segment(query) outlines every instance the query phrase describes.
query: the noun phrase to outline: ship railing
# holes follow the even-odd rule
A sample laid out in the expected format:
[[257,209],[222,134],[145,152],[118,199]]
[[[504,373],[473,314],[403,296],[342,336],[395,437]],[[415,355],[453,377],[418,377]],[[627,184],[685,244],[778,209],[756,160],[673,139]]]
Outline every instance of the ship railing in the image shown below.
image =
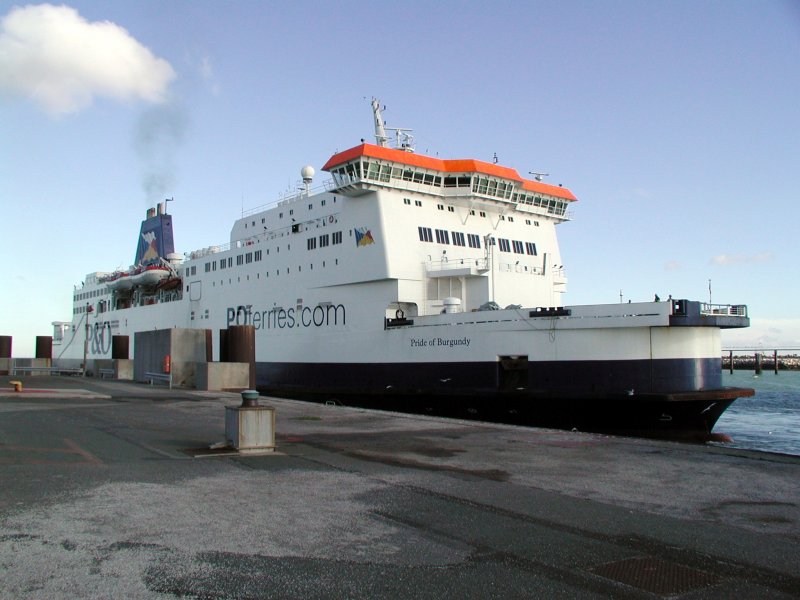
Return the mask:
[[235,249],[245,249],[265,241],[269,241],[323,225],[337,223],[339,219],[339,211],[323,216],[316,217],[305,221],[290,224],[280,228],[267,230],[235,241],[207,247],[184,253],[187,260],[194,260]]
[[437,261],[426,261],[425,264],[427,272],[438,271],[445,271],[463,268],[468,268],[473,267],[479,270],[488,270],[489,266],[488,259],[484,258],[456,258],[450,259],[444,258],[443,260]]
[[336,187],[330,178],[317,185],[306,190],[305,187],[287,191],[279,195],[278,199],[255,207],[242,212],[241,215],[242,218],[267,210],[272,207],[289,203],[296,200],[321,193],[325,191],[330,191]]
[[703,315],[747,317],[747,305],[727,305],[703,303],[701,305],[701,314]]
[[229,250],[231,246],[230,242],[225,244],[215,245],[185,253],[186,259],[192,260],[215,254]]

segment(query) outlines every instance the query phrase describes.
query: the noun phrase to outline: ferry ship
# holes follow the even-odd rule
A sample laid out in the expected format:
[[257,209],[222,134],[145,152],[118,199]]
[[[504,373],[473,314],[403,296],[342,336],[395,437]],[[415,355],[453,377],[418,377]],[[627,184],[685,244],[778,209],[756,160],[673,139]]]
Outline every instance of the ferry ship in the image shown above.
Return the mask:
[[129,335],[131,348],[136,331],[181,327],[220,330],[233,325],[253,325],[256,333],[256,388],[268,395],[398,409],[471,414],[488,419],[514,415],[531,424],[594,431],[710,432],[721,413],[738,397],[753,394],[752,390],[722,387],[720,330],[750,325],[745,305],[713,305],[687,299],[647,302],[568,306],[562,300],[568,281],[557,241],[556,226],[570,220],[575,196],[567,188],[544,182],[541,173],[525,178],[512,168],[473,159],[442,159],[415,153],[410,130],[386,128],[379,101],[372,99],[376,143],[362,143],[331,156],[321,169],[331,176],[321,187],[313,187],[314,168],[304,167],[298,192],[244,213],[234,222],[228,243],[182,254],[175,253],[171,218],[165,202],[150,210],[142,223],[134,266],[123,272],[92,272],[73,294],[73,320],[54,322],[54,357],[60,361],[111,358],[111,336]]

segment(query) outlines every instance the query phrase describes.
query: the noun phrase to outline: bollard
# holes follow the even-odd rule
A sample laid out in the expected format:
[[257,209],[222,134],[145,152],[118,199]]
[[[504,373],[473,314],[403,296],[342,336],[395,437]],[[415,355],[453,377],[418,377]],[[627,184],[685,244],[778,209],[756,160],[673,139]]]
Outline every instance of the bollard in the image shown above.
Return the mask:
[[258,390],[246,390],[241,393],[243,403],[239,406],[225,406],[225,422],[226,442],[242,454],[261,454],[275,451],[275,408],[258,404]]
[[259,392],[256,390],[245,390],[241,392],[242,402],[241,407],[259,407],[258,397],[259,399]]

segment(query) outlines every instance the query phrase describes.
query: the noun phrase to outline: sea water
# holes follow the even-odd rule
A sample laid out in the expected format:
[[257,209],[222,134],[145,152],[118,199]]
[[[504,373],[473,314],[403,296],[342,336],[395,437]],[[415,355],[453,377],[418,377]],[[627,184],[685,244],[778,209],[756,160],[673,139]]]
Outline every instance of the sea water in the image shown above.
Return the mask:
[[765,370],[758,376],[752,371],[737,370],[732,374],[723,371],[723,386],[754,388],[756,394],[752,397],[738,398],[721,416],[714,429],[714,433],[724,433],[733,438],[733,442],[714,444],[724,446],[789,454],[800,455],[800,371],[779,371],[777,375],[772,371]]

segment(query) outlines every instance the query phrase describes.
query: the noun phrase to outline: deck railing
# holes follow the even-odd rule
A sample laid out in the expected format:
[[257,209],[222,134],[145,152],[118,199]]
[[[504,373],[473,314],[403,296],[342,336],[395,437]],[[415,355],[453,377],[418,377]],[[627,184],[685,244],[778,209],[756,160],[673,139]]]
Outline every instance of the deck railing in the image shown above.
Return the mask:
[[747,305],[723,305],[704,303],[701,306],[701,315],[717,315],[728,316],[747,317]]

